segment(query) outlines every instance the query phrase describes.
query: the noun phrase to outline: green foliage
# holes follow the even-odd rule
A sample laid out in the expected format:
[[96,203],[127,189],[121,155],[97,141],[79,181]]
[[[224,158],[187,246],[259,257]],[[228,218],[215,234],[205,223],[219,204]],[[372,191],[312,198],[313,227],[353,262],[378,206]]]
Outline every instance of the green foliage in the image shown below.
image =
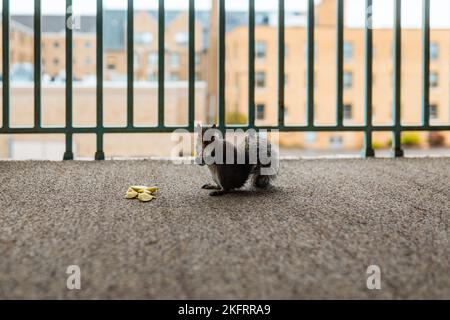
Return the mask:
[[230,113],[226,113],[226,117],[225,117],[227,125],[246,125],[247,123],[247,116],[238,112],[228,112]]
[[374,150],[378,150],[383,149],[387,147],[385,143],[378,141],[374,141],[372,145],[372,146]]
[[421,144],[421,140],[419,135],[414,133],[406,133],[402,135],[401,141],[402,145],[410,147],[415,147],[420,145]]
[[[403,135],[402,133],[401,142],[402,146],[409,147],[416,147],[420,146],[421,142],[421,139],[419,135],[415,133],[404,133]],[[389,146],[392,146],[392,140],[389,140]]]

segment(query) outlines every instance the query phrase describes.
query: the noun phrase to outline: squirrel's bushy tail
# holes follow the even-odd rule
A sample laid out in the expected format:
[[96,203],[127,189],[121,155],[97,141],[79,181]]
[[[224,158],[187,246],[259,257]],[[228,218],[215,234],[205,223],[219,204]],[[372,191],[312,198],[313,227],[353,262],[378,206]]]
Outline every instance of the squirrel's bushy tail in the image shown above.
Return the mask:
[[[258,189],[268,189],[277,176],[278,172],[278,155],[268,140],[259,136],[256,138],[246,138],[246,149],[247,153],[257,151],[257,163],[253,171],[251,180],[252,186]],[[265,158],[261,158],[262,155]]]

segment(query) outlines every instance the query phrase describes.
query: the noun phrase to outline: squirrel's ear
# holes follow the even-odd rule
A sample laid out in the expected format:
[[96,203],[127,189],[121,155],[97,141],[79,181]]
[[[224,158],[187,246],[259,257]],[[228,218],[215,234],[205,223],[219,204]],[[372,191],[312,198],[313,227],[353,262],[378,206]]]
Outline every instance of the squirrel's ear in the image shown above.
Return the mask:
[[213,124],[212,128],[215,129],[217,128],[217,125],[215,124]]
[[200,122],[199,124],[198,122],[196,127],[198,131],[201,131],[202,127],[201,128]]

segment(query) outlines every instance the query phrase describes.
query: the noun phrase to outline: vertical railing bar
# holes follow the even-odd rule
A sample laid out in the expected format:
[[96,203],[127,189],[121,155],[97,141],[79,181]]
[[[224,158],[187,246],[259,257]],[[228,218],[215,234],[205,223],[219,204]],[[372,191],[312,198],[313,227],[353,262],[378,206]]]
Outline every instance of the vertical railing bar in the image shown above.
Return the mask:
[[337,122],[337,126],[340,127],[343,125],[343,75],[344,61],[343,57],[344,35],[344,0],[336,0],[336,17],[337,25],[336,36],[337,40],[336,59],[337,74],[336,85],[336,106]]
[[394,123],[393,146],[393,157],[403,157],[403,151],[401,147],[401,57],[402,52],[401,47],[401,39],[402,41],[401,32],[401,8],[402,0],[395,0],[394,3],[394,82],[393,117]]
[[65,145],[66,149],[63,158],[65,160],[73,160],[73,91],[73,13],[72,0],[66,0],[66,24],[65,28],[66,36],[65,46],[66,56],[66,92],[65,90],[66,98],[66,109],[65,140]]
[[131,129],[134,127],[134,4],[133,0],[128,0],[127,13],[127,127]]
[[314,127],[314,94],[315,86],[314,82],[315,54],[315,45],[314,41],[315,27],[315,13],[314,0],[308,0],[307,27],[307,123],[310,128]]
[[218,58],[219,62],[218,71],[218,101],[219,123],[219,129],[225,132],[225,76],[225,13],[225,0],[219,0],[219,16],[218,23],[219,33]]
[[35,0],[34,3],[34,128],[41,128],[41,0]]
[[195,46],[196,42],[195,33],[195,0],[189,0],[189,24],[188,28],[189,36],[189,71],[188,98],[189,110],[188,121],[188,125],[191,131],[195,130],[194,129],[195,115],[195,80],[196,62],[196,53]]
[[249,43],[248,68],[248,103],[249,125],[250,128],[254,128],[255,124],[255,68],[255,0],[249,0],[248,15],[248,39]]
[[373,112],[373,31],[372,27],[373,9],[373,0],[366,0],[365,7],[365,77],[365,143],[363,153],[364,157],[371,157],[375,156],[372,140]]
[[430,126],[430,66],[430,0],[422,0],[423,6],[422,36],[423,48],[423,66],[422,99],[422,119],[423,126],[428,127]]
[[95,160],[104,160],[105,158],[103,147],[103,136],[104,132],[103,127],[103,67],[104,69],[103,59],[103,0],[97,0],[97,26],[96,24],[97,32],[96,40],[97,52],[97,125],[96,129],[97,135],[97,150],[95,156]]
[[158,128],[164,128],[165,122],[165,59],[165,0],[159,0],[158,15]]
[[3,75],[3,98],[3,108],[2,112],[3,130],[7,131],[9,129],[10,107],[10,69],[9,65],[10,59],[10,39],[9,35],[10,31],[10,19],[9,4],[9,0],[3,0],[2,15],[2,30],[3,44],[2,51],[3,59],[2,63]]
[[278,126],[283,127],[285,123],[285,60],[285,0],[279,0],[278,15]]

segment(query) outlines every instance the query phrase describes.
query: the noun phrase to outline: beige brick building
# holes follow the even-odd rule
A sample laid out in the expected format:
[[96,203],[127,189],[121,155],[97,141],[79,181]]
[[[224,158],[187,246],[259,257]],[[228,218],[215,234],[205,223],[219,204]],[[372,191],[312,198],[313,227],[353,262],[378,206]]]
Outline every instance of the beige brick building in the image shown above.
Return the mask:
[[[135,125],[155,125],[157,120],[158,26],[155,12],[135,11]],[[317,124],[332,125],[336,120],[336,55],[335,0],[323,0],[316,10],[316,28],[315,111]],[[126,125],[126,13],[122,11],[105,12],[104,67],[105,86],[104,97],[105,125]],[[186,12],[172,14],[166,21],[165,47],[166,73],[166,117],[168,125],[187,124],[188,16]],[[43,17],[42,52],[43,87],[43,125],[63,126],[65,117],[64,73],[65,65],[64,17]],[[33,122],[33,92],[32,75],[33,53],[33,21],[31,16],[11,17],[11,77],[25,77],[26,83],[16,83],[13,78],[11,93],[11,123],[15,126],[31,126]],[[76,126],[95,126],[95,108],[96,42],[95,17],[82,17],[80,30],[74,31],[74,121]],[[277,26],[263,15],[256,27],[256,107],[257,125],[277,125]],[[301,13],[293,19],[287,14],[285,37],[286,41],[286,89],[286,121],[287,125],[306,124],[306,30]],[[241,120],[246,118],[247,110],[248,55],[246,13],[236,13],[232,25],[227,25],[226,42],[226,115],[238,114]],[[214,33],[207,28],[216,25],[213,19],[206,19],[204,13],[200,13],[195,25],[196,39],[196,120],[207,121],[215,112],[213,100],[217,98],[217,59]],[[364,124],[364,30],[359,28],[345,28],[344,107],[345,125]],[[431,70],[430,111],[432,124],[448,124],[450,120],[450,29],[433,29],[431,35]],[[402,102],[402,119],[405,124],[419,124],[421,117],[421,29],[403,29]],[[392,117],[392,29],[376,29],[374,33],[374,124],[389,124]],[[141,135],[105,135],[105,150],[108,156],[144,156],[155,155],[168,156],[175,142],[170,141],[170,136],[161,134]],[[351,133],[290,133],[281,135],[282,145],[316,149],[336,149],[357,150],[363,146],[363,134]],[[35,149],[55,148],[59,151],[64,148],[63,136],[2,136],[0,138],[0,157],[19,157],[22,151]],[[75,138],[75,154],[79,157],[92,157],[95,151],[95,136],[78,134]],[[375,147],[389,147],[390,133],[375,133],[374,138]],[[429,133],[413,133],[421,146],[427,147]],[[450,145],[450,133],[441,133]]]
[[[336,45],[335,0],[323,0],[316,10],[315,59],[315,124],[334,125],[336,120]],[[257,125],[276,125],[278,117],[277,102],[277,66],[278,62],[277,39],[278,34],[276,25],[271,25],[269,18],[266,23],[256,26],[256,76],[256,107]],[[285,60],[286,69],[285,78],[286,123],[290,125],[306,123],[306,29],[304,25],[287,25],[285,32],[286,55]],[[344,87],[344,116],[346,125],[364,124],[364,29],[346,28],[344,38]],[[450,29],[433,29],[431,35],[431,77],[430,102],[431,124],[450,124]],[[402,33],[402,121],[406,124],[420,124],[421,118],[421,29],[404,29]],[[226,100],[227,111],[247,115],[248,83],[248,46],[242,44],[244,39],[248,39],[246,25],[240,25],[227,33]],[[376,29],[374,33],[374,77],[373,92],[374,124],[389,124],[392,120],[392,86],[393,82],[392,45],[392,29]],[[282,135],[282,144],[309,148],[324,149],[332,148],[357,149],[363,146],[363,135],[359,133],[290,133]],[[376,147],[388,146],[390,133],[377,133],[374,140]],[[428,133],[417,134],[423,146],[427,145]],[[447,137],[447,143],[450,144],[450,133],[441,133]]]
[[[134,72],[136,81],[153,81],[157,79],[158,71],[158,25],[157,18],[147,11],[136,11],[134,24],[135,32],[135,68]],[[125,79],[127,71],[126,32],[125,12],[107,12],[105,14],[104,65],[104,81]],[[177,81],[188,79],[188,13],[179,13],[167,23],[165,34],[166,51],[165,55],[167,80]],[[65,68],[65,43],[64,20],[59,16],[43,16],[42,49],[42,63],[43,77],[47,76],[51,79],[63,75]],[[73,39],[73,71],[75,81],[96,76],[96,42],[95,17],[84,17],[80,22],[80,30],[75,29]],[[11,21],[10,44],[11,51],[10,56],[11,66],[26,63],[32,64],[34,55],[34,41],[33,20],[32,16],[12,16]],[[198,19],[195,24],[196,42],[196,79],[201,80],[205,69],[202,65],[206,63],[205,49],[201,46],[204,42],[203,28]],[[110,27],[118,29],[116,33],[109,35]]]
[[[152,13],[141,11],[135,14],[135,76],[134,108],[135,126],[153,126],[157,124],[158,29],[157,20]],[[32,16],[12,16],[11,20],[10,47],[11,84],[10,123],[12,127],[28,127],[33,126],[34,113],[33,96],[34,33]],[[42,48],[42,126],[65,126],[65,37],[63,17],[43,16]],[[126,81],[127,65],[125,16],[123,12],[105,12],[105,28],[110,36],[105,36],[104,43],[104,126],[126,126]],[[168,126],[187,126],[188,112],[188,15],[180,12],[167,22],[165,39],[166,49],[165,119]],[[81,30],[75,30],[73,38],[73,64],[74,86],[73,97],[75,126],[96,126],[96,42],[95,17],[82,17]],[[172,142],[170,134],[116,134],[105,136],[104,145],[107,156],[169,156],[177,142]],[[64,137],[60,135],[0,135],[0,158],[11,158],[20,159],[30,157],[60,159],[64,148]],[[205,70],[206,55],[203,45],[203,27],[197,20],[195,25],[196,39],[196,114],[198,119],[204,119],[206,88],[202,74]],[[95,135],[74,135],[74,152],[76,157],[91,158],[96,151]],[[186,146],[175,150],[187,152],[191,146]]]

